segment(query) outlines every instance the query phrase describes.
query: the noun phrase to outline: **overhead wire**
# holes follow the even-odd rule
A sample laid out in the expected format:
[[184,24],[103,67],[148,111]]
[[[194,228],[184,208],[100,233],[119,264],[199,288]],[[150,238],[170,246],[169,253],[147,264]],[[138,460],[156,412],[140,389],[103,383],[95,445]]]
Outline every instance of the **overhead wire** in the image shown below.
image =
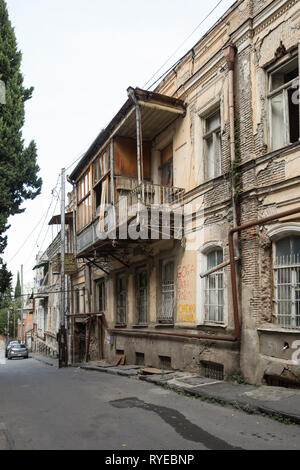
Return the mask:
[[[219,1],[215,6],[205,17],[193,30],[189,35],[176,49],[168,58],[159,68],[150,78],[145,84],[143,87],[144,89],[148,84],[157,74],[157,73],[161,71],[165,65],[169,62],[171,58],[173,58],[178,51],[191,37],[214,11],[224,0],[219,0]],[[148,91],[154,84],[155,84],[167,73],[174,67],[176,66],[181,59],[180,59],[174,63],[166,72],[147,88]]]

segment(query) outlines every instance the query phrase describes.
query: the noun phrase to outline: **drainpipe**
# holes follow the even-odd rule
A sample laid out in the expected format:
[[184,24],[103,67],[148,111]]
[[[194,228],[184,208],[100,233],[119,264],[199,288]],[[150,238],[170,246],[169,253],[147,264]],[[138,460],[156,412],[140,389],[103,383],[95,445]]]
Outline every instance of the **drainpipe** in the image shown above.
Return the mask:
[[300,207],[299,207],[282,212],[263,218],[248,222],[240,226],[235,227],[230,230],[228,236],[229,250],[230,258],[231,278],[232,292],[232,296],[234,315],[234,321],[235,325],[236,335],[240,335],[239,320],[238,295],[237,289],[236,278],[236,274],[234,256],[234,242],[233,238],[235,234],[241,231],[255,226],[259,226],[271,221],[284,217],[299,213],[300,213]]
[[140,106],[138,101],[135,95],[134,89],[130,86],[127,90],[128,95],[135,105],[136,109],[136,128],[137,150],[137,161],[138,179],[138,183],[139,187],[142,183],[143,179],[143,165],[142,144],[141,121],[141,115]]
[[[237,219],[236,200],[235,191],[236,177],[234,173],[235,157],[235,121],[234,98],[234,75],[235,55],[237,50],[235,46],[231,43],[224,48],[224,56],[226,60],[228,68],[229,92],[229,112],[230,134],[230,150],[231,164],[232,174],[231,181],[232,203],[233,223],[233,227],[237,227]],[[236,232],[234,239],[234,246],[235,256],[239,257],[238,237]]]

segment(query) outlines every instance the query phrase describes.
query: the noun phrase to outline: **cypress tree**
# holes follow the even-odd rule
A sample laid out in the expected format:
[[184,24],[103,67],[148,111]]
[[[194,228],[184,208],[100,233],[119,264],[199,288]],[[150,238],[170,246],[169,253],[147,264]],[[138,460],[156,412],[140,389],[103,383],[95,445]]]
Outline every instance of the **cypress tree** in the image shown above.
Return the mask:
[[[4,0],[0,0],[0,80],[4,81],[6,89],[6,104],[0,104],[0,255],[4,250],[7,244],[7,237],[2,234],[9,228],[7,221],[9,217],[24,211],[20,206],[26,200],[35,198],[41,191],[42,180],[38,177],[37,150],[35,142],[31,141],[26,148],[22,135],[22,129],[25,119],[24,103],[32,96],[33,88],[24,88],[23,83],[23,77],[20,69],[21,63],[21,53],[18,49],[14,30],[9,19],[6,3]],[[10,283],[11,277],[6,266],[0,257],[0,293],[5,291]]]

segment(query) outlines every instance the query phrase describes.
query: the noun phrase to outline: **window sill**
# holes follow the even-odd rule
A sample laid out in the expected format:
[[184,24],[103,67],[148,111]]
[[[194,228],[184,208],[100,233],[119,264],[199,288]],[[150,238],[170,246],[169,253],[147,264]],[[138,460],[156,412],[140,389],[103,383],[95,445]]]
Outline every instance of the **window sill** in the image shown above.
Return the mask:
[[126,328],[127,326],[127,324],[125,323],[116,323],[115,325],[114,323],[114,328]]
[[276,333],[295,334],[300,334],[300,327],[294,329],[288,328],[282,328],[278,327],[276,328],[258,328],[257,331],[260,332],[264,333],[265,332],[270,333],[268,332],[274,333],[272,332]]
[[206,327],[204,326],[213,327],[219,327],[224,329],[228,327],[228,325],[224,323],[205,322],[205,323],[198,325],[197,324],[197,328]]
[[144,323],[146,324],[135,324],[130,327],[137,329],[140,328],[148,328],[148,324]]
[[161,328],[174,328],[174,324],[173,322],[171,323],[158,323],[154,325],[154,328],[160,329]]

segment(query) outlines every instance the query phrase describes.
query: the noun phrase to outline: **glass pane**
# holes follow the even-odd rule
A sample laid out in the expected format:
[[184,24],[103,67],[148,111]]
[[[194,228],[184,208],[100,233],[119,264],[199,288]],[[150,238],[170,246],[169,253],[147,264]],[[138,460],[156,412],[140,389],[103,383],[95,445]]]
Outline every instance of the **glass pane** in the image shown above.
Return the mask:
[[272,73],[271,74],[271,91],[275,90],[279,87],[289,82],[298,76],[298,57],[296,57],[284,65],[283,65],[277,69]]
[[290,241],[290,237],[287,237],[280,240],[276,243],[276,264],[278,258],[278,264],[283,264],[283,261],[287,259],[290,256],[291,252]]
[[221,142],[221,134],[222,133],[218,132],[216,134],[216,176],[218,176],[222,174],[222,163],[221,159],[222,155]]
[[206,120],[206,132],[209,132],[219,127],[220,125],[220,113],[218,110],[217,112],[208,118]]
[[283,93],[278,94],[278,95],[271,99],[271,103],[272,135],[272,147],[274,150],[285,146],[286,141],[285,134],[286,131],[284,123],[284,116],[283,97]]
[[215,157],[214,156],[214,152],[213,137],[211,136],[210,138],[206,139],[206,178],[210,179],[214,177],[214,161]]

